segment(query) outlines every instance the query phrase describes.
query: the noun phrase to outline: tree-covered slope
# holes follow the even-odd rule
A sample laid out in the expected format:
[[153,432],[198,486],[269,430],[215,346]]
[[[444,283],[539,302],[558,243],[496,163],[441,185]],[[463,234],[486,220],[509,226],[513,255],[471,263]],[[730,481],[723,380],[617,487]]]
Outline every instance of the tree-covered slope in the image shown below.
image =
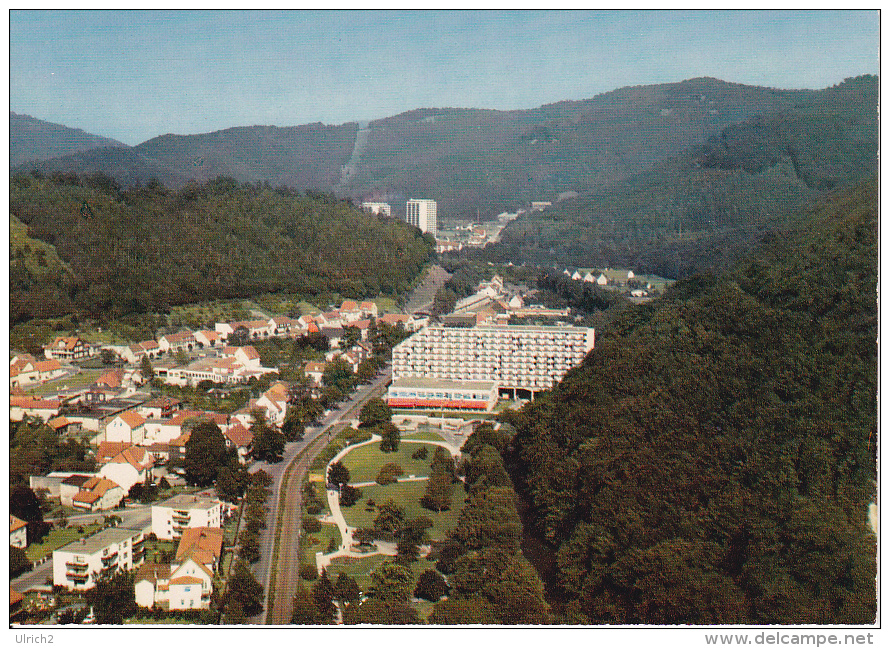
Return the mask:
[[813,93],[747,86],[701,77],[678,83],[623,88],[582,101],[565,101],[529,110],[502,111],[443,108],[417,110],[370,123],[369,140],[347,189],[350,195],[406,195],[431,197],[440,202],[442,212],[450,216],[476,217],[477,210],[487,215],[534,200],[555,200],[561,192],[586,190],[629,175],[720,132],[722,128],[755,115],[780,110]]
[[533,503],[538,531],[558,556],[555,589],[566,620],[594,623],[873,623],[876,612],[876,539],[867,524],[867,505],[876,496],[877,368],[877,182],[873,180],[835,192],[804,218],[798,235],[773,237],[730,273],[682,280],[660,301],[627,309],[609,330],[600,332],[596,349],[551,392],[537,400],[515,417],[513,472]]
[[628,266],[638,271],[679,278],[701,270],[721,268],[749,249],[766,230],[782,225],[801,205],[818,198],[823,190],[855,181],[877,171],[878,129],[877,121],[878,79],[866,75],[806,96],[789,109],[762,115],[724,129],[718,137],[627,179],[562,202],[543,212],[528,214],[509,224],[490,253],[500,259],[585,267]]
[[59,313],[74,311],[112,316],[145,311],[162,311],[171,305],[216,298],[244,297],[279,291],[307,294],[337,292],[354,297],[402,293],[430,257],[433,243],[407,224],[364,214],[345,201],[321,194],[305,195],[222,179],[173,191],[157,184],[122,192],[109,179],[100,176],[45,179],[17,175],[11,184],[10,212],[28,227],[28,235],[53,246],[73,273],[72,285],[35,295],[31,286],[12,277],[11,319],[16,321],[35,316],[34,300]]
[[14,166],[27,162],[59,157],[86,150],[104,147],[127,147],[123,144],[112,139],[91,134],[81,130],[36,119],[27,115],[21,115],[10,111],[9,134],[9,165]]

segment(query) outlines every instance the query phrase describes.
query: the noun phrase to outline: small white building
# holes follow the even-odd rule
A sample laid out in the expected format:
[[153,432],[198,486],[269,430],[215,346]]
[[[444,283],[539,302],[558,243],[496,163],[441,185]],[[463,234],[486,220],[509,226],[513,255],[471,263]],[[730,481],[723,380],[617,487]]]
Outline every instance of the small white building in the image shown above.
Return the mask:
[[88,511],[109,510],[115,508],[119,504],[126,494],[118,484],[100,476],[94,476],[82,485],[79,490],[72,498],[72,504],[74,508]]
[[185,529],[199,527],[221,528],[222,522],[222,505],[219,500],[185,494],[180,494],[161,502],[152,505],[152,531],[159,539],[172,540],[180,537]]
[[140,530],[120,528],[108,528],[92,536],[80,539],[53,551],[53,584],[71,590],[86,590],[93,587],[98,577],[104,572],[129,571],[143,563],[145,534]]
[[[127,493],[135,483],[148,483],[152,478],[152,468],[154,464],[154,460],[152,456],[145,448],[137,446],[129,446],[113,456],[102,465],[99,471],[100,476],[115,482]],[[101,460],[97,456],[97,463]]]
[[125,411],[116,416],[106,425],[105,436],[105,440],[109,442],[124,442],[136,445],[141,444],[145,441],[145,427],[146,419],[135,411]]

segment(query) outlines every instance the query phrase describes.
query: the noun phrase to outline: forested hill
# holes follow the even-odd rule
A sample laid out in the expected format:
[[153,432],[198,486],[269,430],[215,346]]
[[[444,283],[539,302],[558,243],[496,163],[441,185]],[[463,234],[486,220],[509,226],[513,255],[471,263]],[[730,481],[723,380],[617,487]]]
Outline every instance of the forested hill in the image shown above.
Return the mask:
[[638,271],[680,279],[696,272],[723,268],[748,250],[768,230],[782,226],[804,204],[818,198],[824,190],[854,182],[877,172],[879,83],[875,76],[862,76],[801,98],[794,107],[757,116],[743,123],[725,128],[718,137],[627,179],[562,202],[545,211],[528,214],[509,224],[500,237],[503,242],[486,251],[493,259],[586,267],[631,267]]
[[112,317],[147,311],[163,311],[171,305],[217,298],[245,297],[280,291],[310,296],[321,293],[339,293],[356,297],[403,293],[433,253],[433,241],[403,222],[366,215],[346,201],[322,194],[305,195],[222,178],[172,191],[157,183],[123,192],[107,176],[41,178],[23,175],[14,177],[10,186],[10,213],[28,227],[27,236],[52,246],[71,273],[35,273],[24,258],[11,264],[10,315],[12,322],[73,312]]
[[40,120],[10,111],[9,150],[9,162],[12,167],[29,161],[42,160],[63,156],[98,147],[126,147],[126,145],[115,140],[88,133],[82,130]]
[[[639,171],[752,116],[779,111],[815,93],[811,90],[784,90],[743,85],[710,78],[698,78],[676,83],[626,87],[580,101],[565,101],[526,110],[503,111],[456,108],[425,108],[371,122],[360,136],[357,122],[336,126],[313,124],[293,127],[249,126],[189,136],[165,135],[126,149],[96,149],[41,162],[35,165],[46,176],[58,171],[83,175],[102,171],[127,188],[154,178],[175,189],[191,180],[204,181],[224,174],[243,182],[266,181],[300,190],[332,191],[353,198],[383,197],[398,205],[410,196],[437,199],[442,217],[492,215],[533,200],[555,200],[561,192],[591,189]],[[28,172],[34,165],[26,165],[13,170]],[[341,172],[349,162],[350,174]]]
[[554,588],[568,622],[633,623],[863,624],[875,622],[876,539],[867,524],[867,504],[876,497],[877,369],[877,180],[831,193],[806,219],[811,228],[795,236],[774,236],[731,273],[679,281],[659,302],[627,309],[610,330],[602,332],[583,366],[570,372],[557,387],[522,410],[515,418],[513,472],[534,504],[537,527],[559,558]]

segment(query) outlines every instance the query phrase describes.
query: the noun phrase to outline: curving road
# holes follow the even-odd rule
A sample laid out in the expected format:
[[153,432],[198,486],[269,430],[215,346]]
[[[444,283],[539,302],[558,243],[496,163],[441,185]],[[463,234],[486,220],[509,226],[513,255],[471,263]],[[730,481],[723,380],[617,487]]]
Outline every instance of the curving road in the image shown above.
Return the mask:
[[[273,478],[270,513],[267,517],[267,525],[260,537],[260,558],[253,566],[253,572],[266,591],[264,612],[248,620],[249,623],[282,625],[290,622],[292,600],[298,582],[299,554],[299,539],[301,516],[301,489],[302,481],[312,460],[331,438],[341,431],[351,419],[357,418],[361,406],[372,396],[379,395],[391,379],[391,369],[388,368],[369,385],[360,386],[350,398],[323,418],[318,426],[308,428],[302,441],[287,444],[282,461],[275,464],[255,463],[250,471],[266,470]],[[274,583],[272,578],[275,537],[279,516],[282,521]],[[286,493],[279,510],[282,488]]]

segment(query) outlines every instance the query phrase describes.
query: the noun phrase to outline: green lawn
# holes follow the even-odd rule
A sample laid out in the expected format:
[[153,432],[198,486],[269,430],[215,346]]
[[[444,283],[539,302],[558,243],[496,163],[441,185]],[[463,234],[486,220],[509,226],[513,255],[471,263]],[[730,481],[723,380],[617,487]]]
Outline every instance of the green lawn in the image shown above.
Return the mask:
[[93,383],[107,371],[107,369],[86,369],[73,376],[68,376],[50,381],[26,390],[31,394],[37,396],[55,395],[61,388],[75,389],[87,387]]
[[[343,457],[341,461],[348,468],[350,475],[350,482],[363,482],[374,481],[380,469],[384,464],[392,462],[398,463],[402,468],[406,477],[410,475],[429,476],[429,465],[437,446],[424,444],[410,443],[401,443],[397,452],[393,453],[384,453],[379,450],[380,443],[376,442],[371,444],[354,449]],[[411,455],[422,447],[427,447],[428,455],[426,460],[411,459]]]
[[341,508],[348,526],[370,528],[377,515],[376,507],[369,511],[366,502],[370,497],[377,505],[382,504],[391,499],[405,510],[408,519],[426,515],[435,525],[427,531],[430,539],[443,539],[447,533],[455,528],[466,494],[461,483],[454,484],[452,495],[452,505],[450,509],[439,513],[423,508],[419,502],[426,488],[426,480],[416,482],[404,482],[383,486],[378,485],[362,487],[362,497],[354,506]]
[[325,553],[329,553],[328,548],[332,538],[336,540],[338,548],[341,541],[341,537],[338,527],[333,524],[322,523],[322,527],[320,531],[307,536],[304,540],[312,555],[318,551]]
[[381,315],[391,313],[401,313],[401,309],[398,306],[395,299],[382,297],[371,300],[378,306],[378,313]]
[[[361,591],[367,594],[371,586],[370,574],[379,568],[381,564],[387,561],[393,561],[395,557],[377,554],[366,558],[335,558],[327,569],[328,575],[331,581],[335,582],[340,572],[344,572],[349,576],[355,579]],[[410,565],[415,582],[422,573],[429,569],[434,569],[434,563],[430,562],[425,558],[420,558]],[[414,606],[424,619],[431,613],[432,604],[425,601]]]
[[78,525],[73,525],[63,529],[52,529],[43,539],[42,543],[34,543],[27,547],[26,554],[29,560],[34,561],[69,543],[79,539],[99,529],[102,525],[94,523],[86,526],[82,526],[83,532],[78,532]]
[[403,434],[403,438],[414,440],[421,440],[444,441],[444,438],[440,434],[430,431],[426,430],[422,430],[414,433]]

